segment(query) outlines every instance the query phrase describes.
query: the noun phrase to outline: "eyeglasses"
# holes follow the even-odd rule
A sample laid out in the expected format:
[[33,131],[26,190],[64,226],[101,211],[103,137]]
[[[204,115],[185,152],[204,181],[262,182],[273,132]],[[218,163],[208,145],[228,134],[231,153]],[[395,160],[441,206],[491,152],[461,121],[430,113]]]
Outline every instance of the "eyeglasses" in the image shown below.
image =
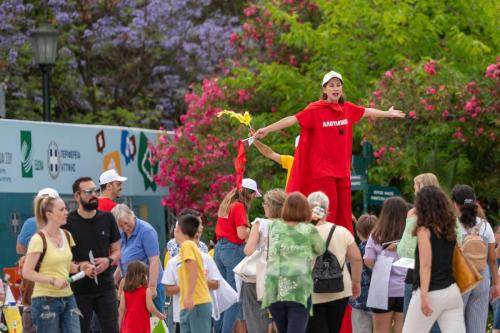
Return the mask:
[[102,191],[98,188],[92,188],[88,189],[84,189],[79,191],[87,195],[91,195],[92,193],[96,193],[94,194],[99,195],[101,192]]

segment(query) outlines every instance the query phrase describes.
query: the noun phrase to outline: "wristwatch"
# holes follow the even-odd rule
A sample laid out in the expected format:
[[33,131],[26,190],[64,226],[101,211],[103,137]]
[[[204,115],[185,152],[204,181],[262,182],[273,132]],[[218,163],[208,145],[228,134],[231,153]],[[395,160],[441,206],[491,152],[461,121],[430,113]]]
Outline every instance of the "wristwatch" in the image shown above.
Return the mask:
[[112,266],[113,262],[113,259],[110,257],[107,258],[109,262],[109,266]]

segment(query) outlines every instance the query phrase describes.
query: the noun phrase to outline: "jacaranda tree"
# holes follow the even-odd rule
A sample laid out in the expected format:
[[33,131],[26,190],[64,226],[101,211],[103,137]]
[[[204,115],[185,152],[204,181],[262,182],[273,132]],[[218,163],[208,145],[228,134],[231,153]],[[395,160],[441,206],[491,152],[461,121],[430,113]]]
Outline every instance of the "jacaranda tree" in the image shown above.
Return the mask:
[[[238,31],[238,18],[233,14],[240,6],[238,0],[230,7],[208,0],[148,0],[97,1],[49,0],[49,20],[60,32],[58,57],[52,80],[53,90],[54,118],[58,121],[114,124],[156,127],[162,122],[168,129],[174,126],[180,112],[184,110],[183,96],[190,82],[200,82],[204,76],[216,74],[219,61],[232,54],[228,36],[233,31]],[[7,116],[11,118],[40,119],[41,85],[38,70],[31,66],[31,53],[27,41],[30,33],[44,18],[42,0],[27,4],[21,0],[5,0],[0,5],[0,64],[0,74],[7,88]]]

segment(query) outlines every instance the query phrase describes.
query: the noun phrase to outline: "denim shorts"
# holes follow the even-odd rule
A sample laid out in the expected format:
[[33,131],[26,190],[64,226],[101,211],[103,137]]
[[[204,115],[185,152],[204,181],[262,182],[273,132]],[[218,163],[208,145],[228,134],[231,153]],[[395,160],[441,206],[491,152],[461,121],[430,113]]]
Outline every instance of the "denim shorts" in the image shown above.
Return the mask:
[[66,297],[38,297],[32,298],[31,312],[33,323],[37,328],[37,333],[80,333],[80,318],[81,314],[79,310],[74,296],[73,295]]

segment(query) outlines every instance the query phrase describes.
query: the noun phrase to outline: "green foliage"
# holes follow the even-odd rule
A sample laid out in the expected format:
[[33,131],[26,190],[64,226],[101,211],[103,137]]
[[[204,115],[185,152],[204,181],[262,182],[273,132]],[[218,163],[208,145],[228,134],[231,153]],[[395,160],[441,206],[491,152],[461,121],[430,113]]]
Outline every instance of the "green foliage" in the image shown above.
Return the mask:
[[[253,98],[234,104],[236,109],[250,110],[254,118],[253,127],[258,128],[300,111],[309,103],[319,98],[321,77],[328,71],[334,69],[344,75],[344,92],[348,100],[363,105],[386,109],[392,105],[408,113],[413,110],[417,115],[417,120],[382,120],[357,126],[354,136],[354,154],[360,151],[359,141],[366,137],[375,143],[378,155],[382,146],[387,152],[370,171],[370,182],[400,186],[404,196],[411,200],[413,191],[412,180],[416,174],[426,171],[435,172],[447,190],[458,182],[472,184],[485,198],[499,198],[497,186],[498,158],[495,120],[498,115],[497,103],[489,93],[495,93],[496,83],[483,78],[485,68],[494,61],[500,49],[500,37],[497,24],[500,18],[500,3],[496,1],[406,1],[380,0],[375,1],[359,0],[275,1],[267,0],[248,7],[242,33],[233,41],[240,54],[239,60],[227,61],[229,73],[224,79],[231,88],[247,90]],[[285,172],[276,164],[263,158],[252,147],[248,152],[248,175],[259,180],[264,189],[283,187]],[[294,139],[300,130],[297,126],[266,137],[265,142],[278,153],[292,154]],[[471,117],[469,111],[464,122],[459,117],[463,115],[465,103],[473,96],[467,91],[466,84],[474,79],[485,95],[478,96],[481,107],[490,110]],[[422,64],[432,64],[431,59],[436,59],[437,75],[431,76],[423,69]],[[430,85],[438,92],[431,96],[426,93]],[[371,94],[375,90],[376,95],[383,91],[379,101]],[[386,75],[396,75],[390,83]],[[433,111],[424,111],[428,104]],[[444,109],[450,115],[443,118]],[[482,134],[474,131],[482,127]]]

